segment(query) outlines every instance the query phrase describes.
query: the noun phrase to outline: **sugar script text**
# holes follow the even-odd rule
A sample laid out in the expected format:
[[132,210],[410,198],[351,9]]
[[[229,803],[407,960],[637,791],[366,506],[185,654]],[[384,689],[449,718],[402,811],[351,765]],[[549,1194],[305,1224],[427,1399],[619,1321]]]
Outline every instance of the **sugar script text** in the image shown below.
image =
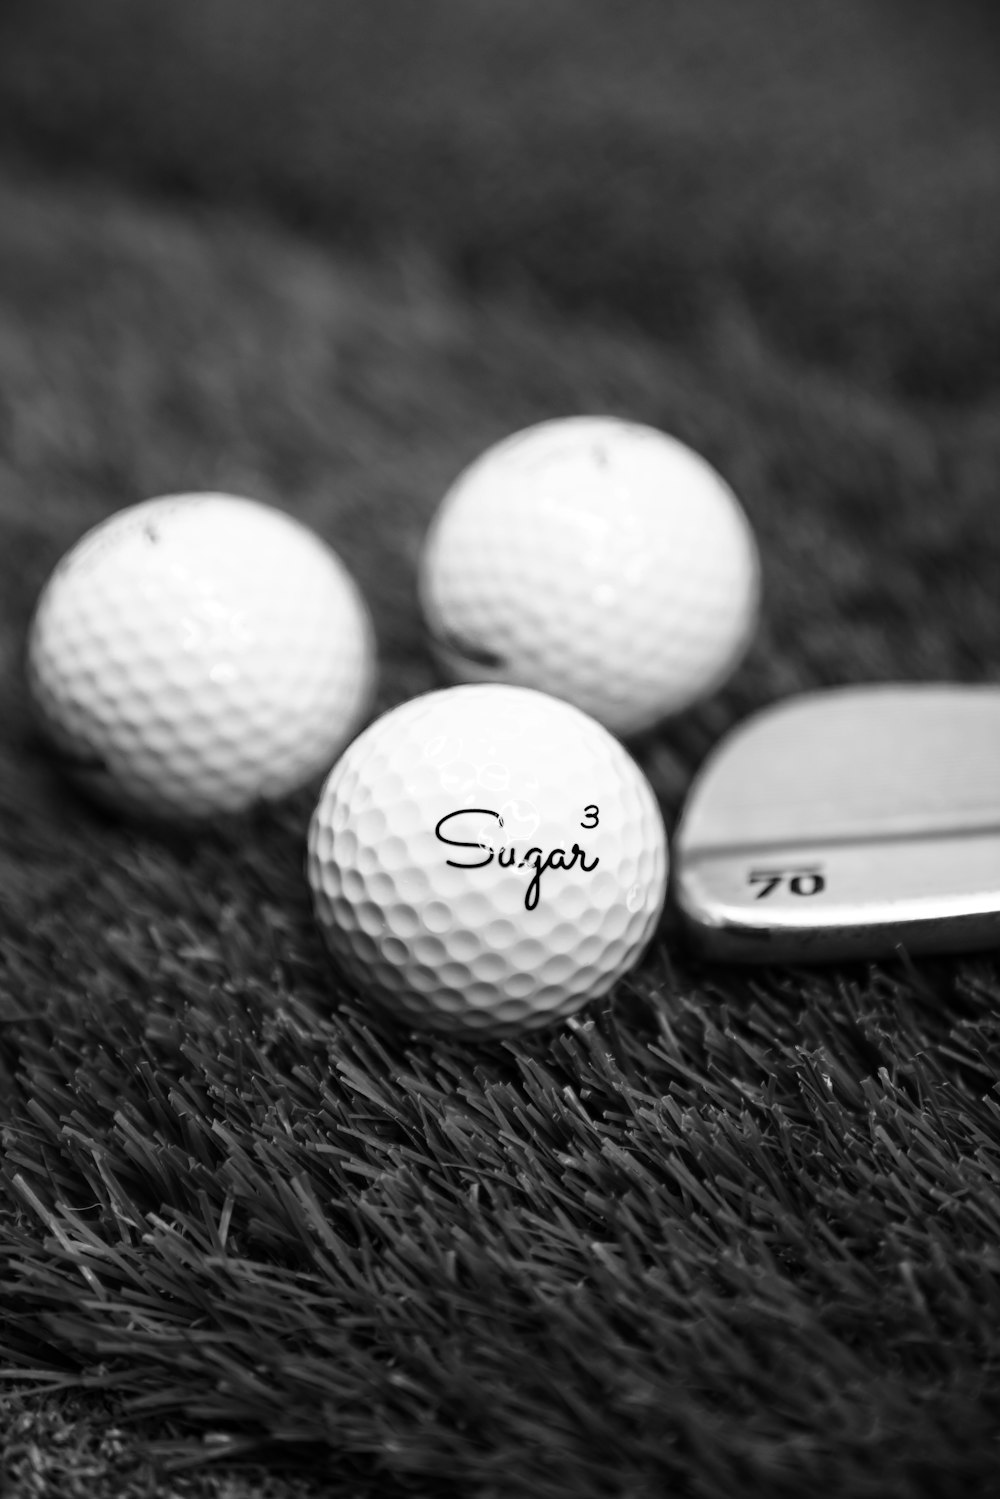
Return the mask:
[[[578,868],[583,872],[592,872],[599,863],[599,855],[588,861],[586,853],[575,841],[569,853],[561,848],[555,848],[546,853],[537,846],[530,847],[519,860],[516,846],[493,848],[481,842],[456,839],[445,836],[444,828],[453,818],[475,815],[495,818],[499,828],[503,829],[503,817],[493,809],[465,808],[445,815],[436,825],[435,834],[440,841],[452,848],[464,848],[476,851],[484,856],[475,861],[463,862],[450,858],[446,861],[450,867],[467,868],[485,868],[496,858],[500,867],[531,867],[535,870],[525,893],[525,909],[534,911],[539,899],[541,875],[547,869],[564,869]],[[597,806],[588,806],[585,810],[586,820],[580,826],[595,827],[598,822]]]

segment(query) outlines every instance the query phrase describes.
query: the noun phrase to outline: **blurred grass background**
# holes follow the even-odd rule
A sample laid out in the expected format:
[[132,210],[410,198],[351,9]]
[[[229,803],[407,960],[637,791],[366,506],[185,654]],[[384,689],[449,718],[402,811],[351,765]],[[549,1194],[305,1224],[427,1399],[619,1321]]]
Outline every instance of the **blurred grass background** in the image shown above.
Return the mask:
[[698,336],[729,315],[746,315],[783,349],[929,399],[968,400],[997,382],[1000,304],[994,271],[1000,243],[995,187],[1000,27],[987,4],[848,0],[803,12],[792,0],[707,0],[699,5],[607,0],[429,0],[361,6],[318,0],[186,0],[164,7],[105,0],[86,5],[10,0],[4,10],[0,72],[3,132],[14,146],[69,167],[101,170],[138,185],[261,210],[370,253],[397,239],[415,240],[471,285],[524,284],[567,306],[621,316],[661,336]]
[[[399,1036],[370,1045],[362,999],[340,995],[324,964],[301,874],[301,839],[311,794],[193,843],[164,841],[93,812],[51,776],[37,753],[20,677],[20,646],[37,590],[63,549],[110,510],[167,489],[226,487],[289,507],[334,543],[366,589],[380,635],[383,707],[434,684],[420,634],[412,574],[423,530],[446,484],[484,446],[522,424],[571,411],[612,410],[667,428],[714,461],[744,501],[764,552],[766,603],[759,641],[729,688],[640,747],[670,822],[704,750],[747,711],[799,689],[870,678],[996,680],[1000,561],[999,23],[988,5],[859,0],[807,9],[786,0],[692,3],[478,0],[128,2],[8,1],[0,11],[0,892],[2,905],[3,1255],[9,1374],[34,1359],[144,1393],[161,1417],[160,1448],[205,1461],[231,1452],[211,1423],[302,1450],[317,1494],[512,1495],[993,1495],[997,1468],[996,1079],[996,956],[806,974],[706,971],[663,943],[582,1038],[537,1040],[476,1055]],[[213,1492],[158,1465],[106,1412],[23,1391],[2,1406],[6,1496]],[[293,1212],[246,1190],[245,1156],[301,1173],[317,1195],[354,1194],[311,1155],[317,1110],[350,1146],[347,1182],[402,1262],[400,1329],[373,1272],[345,1302]],[[238,1192],[229,1269],[256,1253],[290,1274],[303,1255],[329,1296],[308,1345],[256,1347],[190,1222]],[[475,1217],[450,1193],[464,1173],[427,1121],[466,1129],[489,1099],[477,1148],[504,1203]],[[79,1300],[81,1252],[59,1194],[86,1203],[121,1318]],[[559,1117],[576,1162],[559,1180],[576,1243],[552,1239],[545,1116]],[[133,1129],[191,1169],[164,1192],[135,1165]],[[366,1320],[365,1358],[343,1340],[336,1370],[315,1352],[349,1314]],[[253,1043],[261,1092],[242,1114],[226,1073]],[[139,1331],[147,1281],[176,1340],[158,1356]],[[469,1310],[525,1304],[523,1345]],[[146,1097],[143,1067],[177,1104],[176,1139]],[[226,1471],[214,1492],[273,1493],[271,1477]],[[458,1226],[483,1240],[460,1261],[468,1305],[448,1277]],[[210,1157],[212,1114],[241,1143],[228,1162]],[[587,1100],[592,1129],[560,1115],[564,1090]],[[186,1331],[204,1313],[226,1360]],[[674,1275],[690,1311],[662,1313]],[[545,1243],[545,1269],[523,1270],[530,1242]],[[12,1183],[18,1173],[44,1205],[42,1217]],[[404,1267],[412,1230],[427,1253]]]

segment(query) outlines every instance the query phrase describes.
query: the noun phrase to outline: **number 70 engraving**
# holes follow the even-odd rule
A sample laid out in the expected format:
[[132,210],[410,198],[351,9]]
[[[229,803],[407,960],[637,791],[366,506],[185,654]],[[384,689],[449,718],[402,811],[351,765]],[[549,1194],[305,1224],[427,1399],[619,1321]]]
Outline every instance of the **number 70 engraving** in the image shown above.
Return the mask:
[[825,877],[819,867],[800,867],[793,869],[756,869],[749,872],[748,883],[753,886],[760,886],[754,898],[758,900],[766,898],[784,887],[795,896],[808,897],[820,894],[825,888]]

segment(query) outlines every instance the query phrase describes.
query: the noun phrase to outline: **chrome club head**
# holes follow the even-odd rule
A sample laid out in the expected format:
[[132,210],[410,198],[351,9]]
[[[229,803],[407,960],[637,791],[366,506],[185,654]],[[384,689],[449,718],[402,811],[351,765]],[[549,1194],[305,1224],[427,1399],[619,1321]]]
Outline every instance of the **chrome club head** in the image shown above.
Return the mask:
[[693,783],[674,838],[672,896],[694,944],[708,956],[725,961],[778,963],[881,958],[905,952],[959,951],[1000,946],[1000,686],[877,684],[816,692],[789,699],[757,714],[735,730],[713,751]]

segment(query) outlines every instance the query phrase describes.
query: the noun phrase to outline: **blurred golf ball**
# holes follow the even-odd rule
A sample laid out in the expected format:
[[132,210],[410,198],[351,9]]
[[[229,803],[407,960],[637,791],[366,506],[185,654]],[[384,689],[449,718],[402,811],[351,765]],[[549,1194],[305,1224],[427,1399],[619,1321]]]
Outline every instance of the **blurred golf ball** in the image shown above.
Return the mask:
[[315,533],[280,510],[240,497],[205,492],[156,498],[118,512],[84,536],[59,563],[41,594],[30,630],[27,657],[28,681],[42,729],[65,767],[98,799],[129,811],[187,819],[239,811],[260,800],[278,798],[326,770],[359,724],[372,699],[376,666],[373,628],[362,597],[339,558]]
[[606,992],[636,961],[655,928],[665,900],[668,858],[663,820],[648,781],[622,745],[597,722],[562,700],[503,684],[445,688],[406,702],[372,723],[350,746],[328,776],[310,825],[307,866],[316,915],[332,955],[362,993],[410,1024],[482,1038],[550,1025]]
[[503,681],[536,688],[571,701],[623,737],[640,731],[718,689],[734,670],[751,642],[760,601],[760,565],[751,528],[735,495],[712,466],[682,443],[652,428],[610,417],[582,416],[542,422],[493,446],[462,473],[443,499],[425,540],[418,587],[432,647],[445,676],[452,681]]

